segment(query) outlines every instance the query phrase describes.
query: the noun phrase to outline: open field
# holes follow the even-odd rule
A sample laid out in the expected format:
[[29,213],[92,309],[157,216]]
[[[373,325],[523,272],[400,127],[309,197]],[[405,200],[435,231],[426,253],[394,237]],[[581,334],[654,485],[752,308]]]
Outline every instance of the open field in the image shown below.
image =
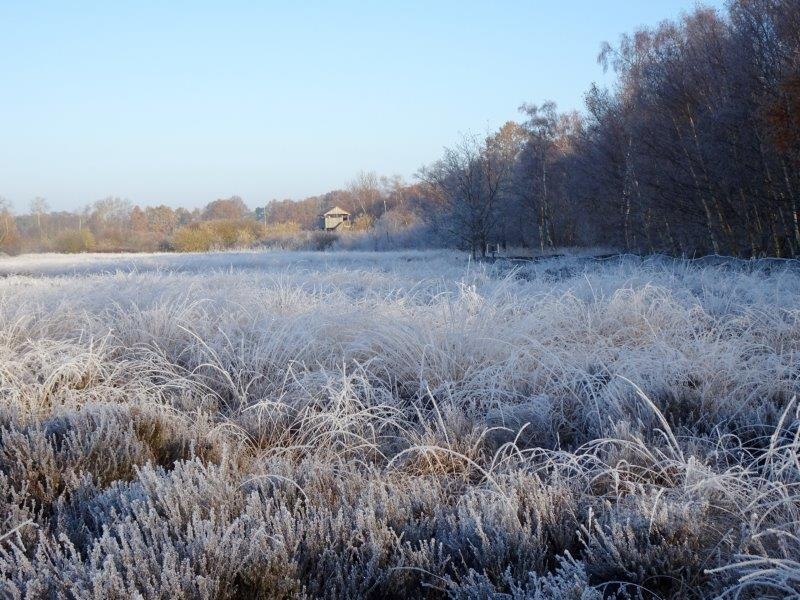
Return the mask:
[[199,255],[55,256],[0,258],[0,597],[18,598],[411,598],[415,597],[600,598],[782,597],[800,594],[800,414],[795,396],[800,388],[800,270],[792,263],[692,263],[657,257],[597,261],[562,257],[518,266],[477,264],[450,252],[406,253],[251,253]]

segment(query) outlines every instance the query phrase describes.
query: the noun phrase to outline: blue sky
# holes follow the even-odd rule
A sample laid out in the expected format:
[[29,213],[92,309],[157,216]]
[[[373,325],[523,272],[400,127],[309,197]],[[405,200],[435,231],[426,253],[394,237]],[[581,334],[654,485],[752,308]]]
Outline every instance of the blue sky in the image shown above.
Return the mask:
[[[18,213],[26,210],[31,197],[43,195],[54,209],[75,209],[111,194],[137,203],[200,206],[216,198],[238,193],[252,207],[274,198],[303,197],[341,187],[361,169],[411,178],[419,167],[436,159],[462,132],[487,130],[517,117],[519,104],[554,99],[562,109],[581,108],[582,96],[592,81],[612,83],[595,61],[600,44],[644,24],[651,25],[695,7],[694,0],[518,1],[296,2],[192,1],[85,2],[0,0],[0,194],[11,200]],[[703,2],[721,8],[721,0]]]

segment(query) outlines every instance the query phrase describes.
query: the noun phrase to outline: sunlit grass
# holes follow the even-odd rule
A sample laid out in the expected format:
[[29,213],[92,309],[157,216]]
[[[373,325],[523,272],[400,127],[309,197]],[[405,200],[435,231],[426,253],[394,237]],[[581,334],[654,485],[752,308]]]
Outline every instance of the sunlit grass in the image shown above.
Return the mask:
[[779,597],[800,593],[799,416],[795,397],[800,386],[800,273],[792,263],[694,263],[657,257],[595,261],[571,256],[515,266],[475,264],[452,252],[408,253],[258,253],[100,257],[20,257],[0,264],[0,364],[0,592],[8,597],[229,598],[266,597],[484,597],[502,593],[514,598],[687,597]]

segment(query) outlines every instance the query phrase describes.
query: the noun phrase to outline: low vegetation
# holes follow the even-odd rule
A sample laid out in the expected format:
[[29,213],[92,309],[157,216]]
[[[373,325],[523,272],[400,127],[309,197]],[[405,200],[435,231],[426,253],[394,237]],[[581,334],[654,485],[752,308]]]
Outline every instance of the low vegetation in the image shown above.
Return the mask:
[[12,598],[582,598],[779,598],[800,594],[799,410],[800,272],[791,262],[679,261],[665,258],[551,259],[519,266],[477,264],[446,252],[352,253],[263,253],[119,257],[20,257],[0,264],[0,596]]

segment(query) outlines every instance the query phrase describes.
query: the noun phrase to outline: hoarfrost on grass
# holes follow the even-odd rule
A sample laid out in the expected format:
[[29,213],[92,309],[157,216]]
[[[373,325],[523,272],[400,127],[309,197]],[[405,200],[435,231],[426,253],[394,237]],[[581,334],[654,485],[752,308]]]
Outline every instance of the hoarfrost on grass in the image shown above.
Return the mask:
[[0,260],[0,539],[0,586],[3,596],[194,598],[279,597],[484,597],[533,598],[668,597],[779,597],[800,592],[798,417],[800,274],[793,263],[717,261],[708,263],[630,256],[604,261],[564,256],[521,265],[473,263],[452,252],[350,253],[276,253],[19,257]]

